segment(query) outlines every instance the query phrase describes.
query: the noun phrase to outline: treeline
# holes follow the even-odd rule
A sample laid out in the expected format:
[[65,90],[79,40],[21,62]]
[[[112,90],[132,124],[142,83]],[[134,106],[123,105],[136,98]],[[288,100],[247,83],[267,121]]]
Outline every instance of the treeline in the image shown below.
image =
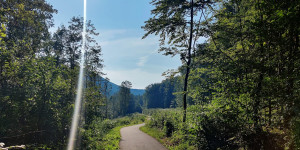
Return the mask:
[[[262,1],[252,0],[208,1],[181,1],[153,0],[152,4],[156,7],[151,11],[154,17],[149,19],[143,28],[147,31],[146,36],[153,33],[160,34],[162,43],[160,51],[164,51],[166,55],[180,55],[183,62],[183,70],[181,86],[181,96],[187,95],[183,102],[188,104],[186,124],[192,127],[193,131],[189,132],[190,127],[182,128],[175,128],[186,136],[195,136],[198,140],[193,145],[199,149],[298,149],[300,145],[300,118],[299,67],[300,62],[299,35],[299,15],[300,1],[276,1],[266,0]],[[154,91],[153,97],[159,97],[164,95],[160,92],[171,88],[159,89],[160,84],[150,85],[146,91],[146,95]],[[159,101],[148,98],[148,108],[160,107],[165,108],[165,97],[161,97]],[[197,43],[200,36],[204,36],[208,38],[204,44]],[[157,126],[162,129],[167,128],[168,121],[163,124]],[[165,39],[169,40],[169,46],[163,48]],[[164,119],[172,120],[172,116]],[[186,114],[182,113],[184,119]],[[183,88],[186,84],[188,88]],[[188,101],[189,97],[192,101]]]
[[177,99],[175,93],[181,91],[181,88],[182,82],[180,77],[175,77],[173,78],[167,79],[159,83],[152,84],[146,87],[145,93],[143,96],[143,100],[145,104],[145,108],[174,108],[178,106],[182,106],[182,100],[179,93],[178,95],[177,93]]
[[109,101],[108,101],[106,106],[108,107],[107,118],[116,118],[120,116],[123,116],[137,112],[141,113],[142,111],[143,105],[144,107],[143,96],[141,95],[135,95],[131,94],[130,89],[132,87],[132,83],[129,81],[123,81],[121,84],[119,92],[116,93],[109,98]]

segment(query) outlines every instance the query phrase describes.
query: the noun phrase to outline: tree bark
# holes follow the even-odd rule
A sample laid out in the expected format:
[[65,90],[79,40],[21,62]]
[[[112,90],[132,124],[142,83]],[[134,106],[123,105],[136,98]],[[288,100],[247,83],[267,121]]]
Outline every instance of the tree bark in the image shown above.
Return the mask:
[[190,36],[188,49],[187,62],[186,73],[184,83],[184,92],[183,103],[184,113],[183,118],[183,122],[186,122],[186,117],[187,101],[187,92],[188,80],[190,71],[191,57],[192,40],[193,36],[193,14],[194,16],[193,11],[193,0],[191,0],[191,15],[190,32]]

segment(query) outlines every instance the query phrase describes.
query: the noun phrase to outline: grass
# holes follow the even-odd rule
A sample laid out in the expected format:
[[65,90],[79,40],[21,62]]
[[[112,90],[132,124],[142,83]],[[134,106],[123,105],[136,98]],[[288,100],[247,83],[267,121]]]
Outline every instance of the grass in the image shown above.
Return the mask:
[[164,133],[158,129],[154,128],[150,128],[146,126],[142,126],[141,128],[140,126],[140,130],[144,132],[158,140],[158,141],[164,145],[165,145],[165,144],[162,139],[165,137]]
[[108,133],[103,139],[102,144],[105,149],[106,150],[114,150],[119,149],[119,143],[121,139],[120,130],[122,128],[126,126],[129,126],[127,125],[123,126],[121,126],[113,128],[112,130],[108,132]]
[[126,116],[121,118],[110,120],[106,120],[102,121],[100,120],[93,123],[88,130],[83,131],[84,135],[83,140],[84,138],[84,144],[86,149],[105,150],[115,150],[120,149],[119,144],[119,143],[121,139],[120,129],[124,127],[142,123],[145,121],[145,115],[139,114],[132,114],[134,115]]
[[195,137],[191,137],[187,130],[188,129],[187,125],[182,123],[181,121],[182,115],[182,111],[181,111],[177,109],[150,109],[145,111],[147,115],[151,115],[151,118],[146,121],[146,125],[140,128],[140,130],[151,136],[156,139],[161,143],[167,148],[171,150],[193,150],[197,149],[194,142],[195,141]]
[[175,135],[175,134],[171,137],[166,137],[166,135],[160,129],[154,128],[150,128],[146,126],[144,126],[140,128],[140,130],[156,139],[167,148],[170,150],[193,150],[197,149],[195,147],[190,145],[189,143],[185,142],[182,141],[183,136],[184,135],[180,134]]

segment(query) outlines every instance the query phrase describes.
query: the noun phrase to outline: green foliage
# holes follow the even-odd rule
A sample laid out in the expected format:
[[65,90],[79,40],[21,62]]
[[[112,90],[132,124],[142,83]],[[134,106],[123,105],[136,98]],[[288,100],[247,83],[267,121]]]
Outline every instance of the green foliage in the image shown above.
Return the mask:
[[[151,34],[160,35],[160,47],[159,51],[164,53],[164,55],[170,55],[172,56],[179,55],[185,69],[185,73],[183,85],[183,110],[184,108],[183,122],[187,121],[186,120],[187,98],[188,99],[187,93],[188,91],[188,80],[193,59],[192,52],[195,52],[195,47],[200,36],[204,36],[202,21],[203,22],[202,18],[204,14],[203,11],[211,8],[215,1],[198,1],[190,0],[192,1],[178,0],[173,1],[167,0],[152,0],[151,4],[155,7],[150,13],[154,16],[145,22],[145,26],[141,26],[147,33],[142,37],[145,38]],[[167,44],[164,42],[167,41]]]
[[126,115],[138,112],[139,113],[143,112],[142,111],[142,108],[144,104],[143,97],[142,95],[134,95],[132,94],[130,89],[132,85],[131,84],[129,81],[125,81],[123,82],[122,83],[119,92],[118,92],[111,96],[107,102],[107,106],[108,110],[107,114],[107,118],[117,118],[117,117]]
[[[205,43],[196,46],[194,53],[189,81],[188,92],[177,92],[178,95],[188,94],[193,100],[188,109],[187,124],[174,127],[174,132],[178,132],[180,139],[185,139],[192,136],[198,141],[186,140],[199,149],[298,149],[299,133],[297,129],[299,124],[299,66],[300,62],[299,35],[299,27],[296,22],[299,18],[299,1],[285,1],[275,2],[270,0],[258,1],[247,0],[233,1],[216,1],[219,6],[214,8],[213,14],[202,13],[205,20],[200,24],[204,28],[203,33],[195,34],[199,36],[205,34],[210,36]],[[173,23],[164,24],[163,19],[173,20],[178,9],[173,9],[187,1],[176,1],[154,0],[153,4],[157,7],[152,13],[158,14],[148,21],[145,27],[149,33],[159,33],[163,31],[162,37],[174,35],[180,31],[173,27],[176,31],[169,30]],[[157,116],[155,112],[151,112],[154,119],[148,125],[166,131],[173,130],[169,123],[173,121],[172,117],[166,117],[162,111],[163,116]],[[202,9],[194,9],[200,13]],[[175,39],[169,37],[171,42]],[[182,138],[179,135],[187,135]],[[181,48],[179,44],[176,48]]]
[[[152,84],[146,87],[146,90],[144,96],[143,94],[144,103],[147,108],[173,108],[179,105],[180,106],[176,100],[176,96],[173,94],[176,92],[181,91],[181,87],[182,85],[181,81],[179,77],[175,77],[168,79],[164,80],[160,83]],[[182,101],[182,99],[179,100]]]
[[[292,19],[298,12],[292,10],[299,7],[299,2],[286,2],[274,3],[271,1],[224,1],[220,3],[220,9],[217,10],[210,19],[214,21],[207,20],[207,25],[211,31],[211,36],[207,43],[198,46],[197,53],[192,71],[192,76],[190,81],[191,95],[198,106],[193,113],[198,114],[206,114],[200,118],[205,119],[206,124],[204,125],[225,135],[215,135],[233,142],[224,144],[225,145],[258,149],[262,148],[273,149],[283,149],[288,147],[293,148],[286,143],[292,143],[292,118],[297,117],[297,113],[292,112],[299,109],[299,105],[295,105],[298,98],[296,83],[299,79],[296,77],[299,72],[294,72],[292,68],[297,68],[299,57],[290,57],[295,53],[299,52],[299,46],[295,46],[299,37],[290,32],[298,33],[298,29],[294,26],[296,18]],[[284,15],[285,23],[281,22]],[[221,126],[226,128],[218,131]],[[201,112],[197,112],[198,107],[200,107]],[[289,25],[283,25],[289,21]],[[293,36],[294,40],[289,39]],[[275,14],[279,11],[279,15]],[[283,13],[291,13],[283,15]],[[218,143],[225,143],[221,141]]]
[[97,149],[101,150],[108,149],[119,149],[119,142],[121,138],[120,133],[120,129],[123,127],[127,126],[141,123],[145,121],[146,116],[141,114],[131,114],[133,115],[123,117],[121,118],[110,120],[102,120],[99,118],[95,119],[88,127],[86,130],[83,130],[82,141],[82,148],[91,149]]
[[164,132],[163,132],[160,130],[159,129],[147,126],[144,126],[140,127],[140,130],[144,132],[158,140],[160,143],[164,144],[162,139],[165,137]]
[[121,83],[121,87],[119,92],[120,104],[119,102],[120,106],[120,115],[123,116],[127,114],[128,113],[129,103],[129,102],[131,98],[130,88],[132,87],[132,83],[128,81],[124,81]]
[[121,127],[117,127],[113,129],[103,138],[103,142],[100,144],[103,146],[100,146],[105,148],[105,150],[109,150],[120,149],[119,147],[119,143],[121,139],[120,130],[120,129],[124,127],[125,126],[119,126]]
[[[166,55],[180,55],[183,65],[168,79],[159,84],[153,84],[147,87],[145,96],[134,97],[130,93],[131,83],[127,81],[123,82],[120,92],[110,98],[107,97],[108,87],[101,87],[103,61],[101,57],[101,48],[94,38],[99,35],[90,20],[87,24],[86,63],[85,85],[81,131],[83,148],[92,149],[118,149],[119,129],[123,126],[138,123],[145,120],[145,116],[135,114],[114,120],[107,119],[142,111],[151,116],[143,130],[156,137],[171,149],[299,149],[300,145],[300,115],[300,82],[299,15],[300,1],[278,1],[266,0],[256,1],[252,0],[204,1],[194,0],[194,4],[184,0],[151,0],[155,8],[152,11],[153,17],[148,20],[143,28],[146,32],[145,37],[151,34],[160,35],[160,50]],[[67,136],[69,131],[78,75],[80,50],[82,43],[82,34],[83,19],[79,17],[73,17],[67,26],[60,26],[52,36],[48,31],[53,24],[52,15],[57,11],[44,0],[6,0],[0,2],[0,127],[0,140],[8,145],[26,144],[29,149],[64,149],[67,142]],[[167,108],[185,106],[187,100],[189,105],[187,115],[187,121],[182,124],[181,119],[186,113],[179,109],[155,110],[146,108]],[[197,40],[202,36],[208,37],[207,43],[197,44]],[[180,100],[188,95],[188,99]],[[184,73],[186,79],[183,83]],[[174,75],[181,72],[179,76]],[[188,91],[186,86],[188,82]]]
[[[42,0],[25,0],[13,1],[0,1],[1,11],[0,18],[1,22],[0,33],[0,89],[0,141],[8,145],[14,145],[25,144],[32,149],[63,149],[67,142],[67,138],[70,126],[71,116],[73,111],[76,83],[78,76],[78,50],[81,44],[82,19],[74,17],[67,28],[63,26],[52,35],[47,30],[53,25],[52,15],[57,12],[51,5]],[[90,50],[86,51],[88,59],[86,66],[86,98],[85,105],[87,109],[85,116],[87,125],[94,117],[99,115],[99,110],[100,106],[103,102],[103,97],[99,90],[99,85],[96,85],[96,78],[101,75],[102,61],[100,58],[101,50],[93,37],[98,35],[90,21],[87,24],[88,41],[86,47]]]
[[290,143],[291,146],[296,146],[293,148],[298,149],[300,148],[300,119],[298,118],[299,119],[295,119],[293,122],[293,134],[292,132],[293,136],[293,142],[295,143]]
[[146,125],[143,127],[141,127],[141,130],[157,139],[163,144],[170,149],[195,149],[197,141],[196,135],[198,134],[193,132],[194,128],[194,125],[188,125],[182,122],[181,119],[183,115],[182,110],[178,109],[149,109],[143,113],[150,114],[151,114],[151,118],[150,119],[146,121]]

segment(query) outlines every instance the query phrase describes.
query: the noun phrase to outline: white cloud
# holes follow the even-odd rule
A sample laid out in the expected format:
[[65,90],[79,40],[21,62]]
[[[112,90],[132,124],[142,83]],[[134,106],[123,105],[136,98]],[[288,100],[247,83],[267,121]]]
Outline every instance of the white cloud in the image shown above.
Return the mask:
[[101,34],[99,36],[105,40],[115,39],[116,38],[120,35],[124,34],[128,31],[124,29],[116,29],[114,30],[101,30],[97,31]]
[[[159,44],[158,39],[154,37],[147,39],[141,39],[140,37],[134,36],[136,37],[127,37],[122,38],[122,37],[114,39],[107,40],[104,38],[105,39],[100,39],[100,44],[103,46],[107,46],[123,48],[129,49],[130,48],[142,48],[141,51],[145,51],[145,48],[148,52],[149,51],[148,47],[151,46],[151,50],[154,47],[157,51]],[[122,46],[124,47],[121,47]]]
[[142,56],[144,57],[140,57],[138,63],[136,64],[140,67],[143,67],[147,61],[148,60],[148,56]]
[[[149,60],[148,56],[153,54],[158,51],[159,45],[158,38],[154,36],[146,39],[142,39],[139,35],[124,36],[123,34],[133,34],[130,30],[125,32],[122,30],[117,30],[115,31],[107,31],[102,37],[100,32],[100,35],[99,42],[102,48],[103,55],[105,66],[112,68],[115,68],[117,65],[117,68],[124,68],[128,67],[132,69],[132,67],[142,67]],[[110,40],[110,36],[111,37],[116,37],[111,39]],[[105,35],[109,35],[109,37]]]
[[152,83],[157,83],[161,82],[165,77],[161,76],[163,72],[169,69],[175,69],[181,65],[180,59],[176,57],[167,57],[157,53],[159,46],[159,37],[155,36],[150,36],[145,39],[141,39],[142,35],[140,30],[123,30],[112,30],[100,31],[100,36],[98,40],[102,48],[103,57],[105,66],[103,72],[106,73],[108,78],[114,83],[119,84],[123,81],[127,80],[133,83],[133,88],[144,89],[148,85]]

